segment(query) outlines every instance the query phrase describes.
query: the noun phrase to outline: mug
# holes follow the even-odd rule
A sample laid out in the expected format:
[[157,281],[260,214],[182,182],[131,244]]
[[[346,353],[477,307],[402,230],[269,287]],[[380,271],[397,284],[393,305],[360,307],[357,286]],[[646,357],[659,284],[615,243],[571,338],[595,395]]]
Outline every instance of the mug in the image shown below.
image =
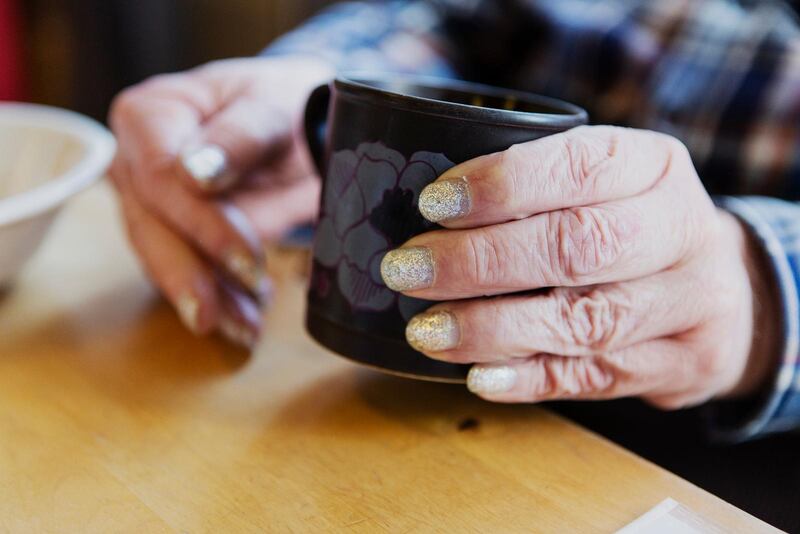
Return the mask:
[[353,74],[340,76],[312,92],[306,106],[305,127],[308,145],[323,182],[319,219],[316,227],[305,324],[310,335],[328,349],[363,364],[394,374],[446,382],[464,382],[469,366],[436,361],[414,350],[405,340],[405,327],[411,317],[431,306],[433,302],[404,296],[387,288],[380,277],[380,263],[385,253],[398,247],[413,236],[441,227],[422,218],[417,208],[418,195],[424,187],[457,163],[587,123],[587,113],[577,106],[551,98],[472,83],[443,79]]

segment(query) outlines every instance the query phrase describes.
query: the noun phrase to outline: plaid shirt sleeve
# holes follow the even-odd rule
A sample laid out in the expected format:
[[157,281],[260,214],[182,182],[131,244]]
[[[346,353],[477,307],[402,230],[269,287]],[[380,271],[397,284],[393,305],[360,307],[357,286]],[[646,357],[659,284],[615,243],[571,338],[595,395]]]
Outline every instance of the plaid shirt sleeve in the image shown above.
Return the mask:
[[596,123],[618,124],[661,131],[681,139],[688,147],[700,176],[721,207],[737,215],[759,240],[771,260],[773,276],[781,295],[783,331],[782,361],[763,397],[722,417],[712,417],[711,429],[720,438],[736,441],[800,427],[800,222],[800,143],[800,24],[795,9],[783,1],[742,2],[734,0],[606,0],[598,3],[591,0],[415,0],[339,4],[274,43],[266,53],[306,53],[325,57],[340,67],[454,76],[558,96],[585,106]]
[[453,51],[437,27],[441,21],[440,12],[433,3],[422,1],[387,0],[368,2],[345,2],[337,4],[314,17],[299,28],[279,38],[264,51],[265,55],[299,54],[316,56],[333,64],[340,70],[377,71],[422,74],[444,77],[455,77],[456,73],[448,56]]
[[740,441],[771,433],[795,430],[800,426],[800,363],[798,356],[800,343],[800,207],[795,203],[774,198],[747,196],[743,197],[719,197],[715,199],[718,205],[739,217],[762,245],[771,261],[773,278],[777,283],[781,305],[781,316],[773,319],[782,322],[783,342],[779,366],[772,377],[769,388],[754,402],[710,405],[706,412],[710,426],[709,430],[712,437],[721,441]]

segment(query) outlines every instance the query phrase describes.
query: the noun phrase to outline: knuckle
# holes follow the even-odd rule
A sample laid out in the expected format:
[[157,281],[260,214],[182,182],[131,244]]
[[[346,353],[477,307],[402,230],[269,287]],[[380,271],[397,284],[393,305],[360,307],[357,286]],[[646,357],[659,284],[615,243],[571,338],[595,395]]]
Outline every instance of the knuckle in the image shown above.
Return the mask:
[[562,292],[559,305],[559,316],[561,323],[560,329],[562,342],[570,346],[582,347],[594,352],[602,352],[613,349],[622,334],[622,326],[628,322],[629,308],[626,304],[616,299],[610,298],[607,292],[596,289],[592,289],[584,294],[577,294],[573,292]]
[[614,373],[594,358],[565,358],[554,357],[542,361],[543,379],[536,393],[540,395],[551,397],[561,397],[596,396],[607,392],[613,389],[616,381]]
[[[622,127],[582,127],[571,130],[564,138],[565,165],[566,177],[574,194],[587,198],[593,198],[600,188],[608,188],[609,182],[619,177],[619,165],[617,165]],[[563,184],[563,176],[553,176],[550,181],[555,184]]]
[[145,113],[148,104],[157,99],[158,95],[172,94],[183,89],[185,74],[160,74],[150,77],[142,82],[121,91],[112,101],[109,115],[112,125],[117,121],[127,119],[141,113]]
[[554,277],[557,283],[562,276],[573,282],[579,282],[588,275],[595,274],[604,271],[617,262],[623,252],[623,244],[628,232],[618,216],[609,211],[590,207],[577,207],[550,213],[549,227],[555,232],[556,238],[547,240],[551,248],[550,255]]
[[668,151],[673,157],[680,160],[691,161],[690,153],[687,146],[679,139],[673,136],[661,133],[656,133],[654,134],[662,138]]
[[132,87],[124,90],[115,97],[111,102],[109,115],[110,123],[114,126],[118,121],[123,120],[135,112],[140,104],[140,95],[141,89],[138,87]]
[[590,174],[586,146],[584,142],[580,137],[571,136],[565,139],[564,149],[567,155],[566,162],[567,178],[573,190],[579,193],[585,193],[594,188],[594,185],[590,179]]
[[148,97],[153,91],[172,86],[177,75],[173,74],[161,74],[152,76],[137,84],[126,88],[117,95],[112,102],[112,110],[116,108],[123,110],[134,108],[138,108],[140,102]]

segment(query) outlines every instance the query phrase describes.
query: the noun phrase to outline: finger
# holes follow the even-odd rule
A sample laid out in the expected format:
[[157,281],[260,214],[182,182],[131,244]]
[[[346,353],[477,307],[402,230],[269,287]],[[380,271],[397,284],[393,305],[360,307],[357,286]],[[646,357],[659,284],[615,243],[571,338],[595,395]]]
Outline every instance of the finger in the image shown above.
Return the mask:
[[114,181],[121,193],[120,197],[131,243],[137,251],[145,269],[167,299],[172,303],[185,326],[195,334],[206,334],[216,329],[233,343],[249,348],[253,347],[260,331],[260,315],[258,306],[254,299],[222,277],[215,274],[205,261],[201,258],[175,234],[155,217],[149,214],[135,199],[120,172],[111,170]]
[[289,150],[292,142],[292,122],[288,113],[277,108],[260,96],[244,94],[226,104],[206,121],[197,134],[187,141],[181,152],[177,169],[184,181],[201,190],[217,192],[231,187],[259,166],[276,159]]
[[[526,219],[476,229],[435,231],[414,237],[400,248],[387,253],[381,264],[381,274],[388,287],[415,297],[433,300],[448,300],[556,286],[583,286],[634,279],[666,269],[684,258],[698,243],[700,233],[693,228],[691,210],[683,192],[675,183],[664,182],[641,196],[599,205],[566,209],[537,215]],[[698,199],[706,204],[699,209],[714,211],[710,200],[698,195]]]
[[146,211],[135,198],[125,178],[117,171],[111,173],[116,186],[120,189],[120,203],[126,223],[129,239],[132,245],[136,250],[146,272],[176,309],[184,325],[195,334],[207,334],[216,327],[220,311],[219,296],[212,271],[203,260],[170,229]]
[[[213,87],[218,104],[213,113],[207,116],[197,134],[183,145],[179,168],[185,180],[201,190],[219,191],[249,180],[253,170],[266,165],[275,166],[303,142],[294,136],[304,138],[297,127],[297,111],[301,110],[312,88],[330,79],[334,74],[329,65],[314,60],[304,61],[299,66],[296,58],[290,61],[291,76],[280,77],[280,59],[271,58],[270,63],[274,71],[270,73],[258,60],[243,59],[212,63],[193,70],[189,74],[205,87]],[[306,172],[313,172],[306,156]],[[241,78],[244,71],[248,73],[246,79]]]
[[154,169],[151,173],[139,176],[133,180],[133,187],[141,200],[150,210],[155,212],[172,228],[190,242],[206,257],[216,264],[222,266],[245,287],[256,295],[262,295],[266,282],[264,267],[265,261],[258,236],[247,220],[224,199],[214,200],[194,196],[186,190],[170,174]]
[[674,154],[686,152],[680,143],[668,136],[654,132],[606,126],[586,126],[514,146],[504,151],[473,159],[450,169],[421,192],[419,199],[419,211],[429,220],[451,228],[476,227],[524,218],[538,213],[626,198],[644,192],[669,173]]
[[285,235],[288,230],[300,224],[307,223],[313,219],[317,211],[321,186],[320,180],[314,176],[309,175],[292,183],[280,183],[276,181],[267,186],[256,195],[249,191],[238,192],[232,196],[232,201],[243,213],[261,238],[265,240],[277,239]]
[[263,294],[267,283],[264,268],[265,260],[257,233],[251,228],[248,220],[225,199],[213,200],[193,196],[169,176],[154,174],[133,181],[138,195],[151,211],[155,211],[172,228],[190,242],[207,258],[213,263],[222,266],[237,280],[255,295]]
[[[129,93],[116,101],[111,116],[115,131],[123,148],[120,157],[129,168],[131,185],[141,204],[151,213],[155,213],[177,233],[193,244],[206,256],[218,264],[223,265],[249,289],[258,295],[263,289],[264,281],[262,252],[259,245],[240,231],[240,226],[231,221],[222,203],[195,196],[175,179],[174,162],[180,147],[198,128],[203,115],[211,112],[212,106],[199,87],[195,93],[187,89],[185,79],[167,78],[156,82],[164,85],[158,97],[149,97],[144,87]],[[173,92],[182,98],[173,97]]]
[[124,91],[114,99],[109,116],[109,121],[119,142],[120,151],[134,168],[146,165],[166,167],[172,165],[175,157],[183,146],[199,131],[203,122],[214,113],[218,106],[215,95],[208,86],[196,83],[191,77],[183,75],[163,75],[152,78],[144,83]]
[[618,350],[650,340],[687,331],[703,321],[709,312],[707,300],[696,298],[705,288],[697,287],[683,271],[669,270],[653,276],[623,283],[577,288],[556,288],[546,293],[454,301],[437,305],[411,319],[406,329],[406,338],[415,349],[435,359],[457,363],[491,362],[526,357],[531,354],[548,353],[564,356],[591,356]]
[[261,329],[261,311],[255,300],[239,288],[232,284],[223,277],[218,277],[217,280],[220,291],[220,299],[222,311],[218,323],[218,331],[226,338],[235,344],[251,350],[256,346]]
[[289,111],[278,109],[268,100],[257,94],[255,84],[252,89],[223,92],[218,83],[210,83],[203,79],[204,69],[198,69],[187,73],[157,76],[138,86],[123,92],[113,103],[110,118],[111,125],[134,166],[158,166],[175,172],[192,189],[216,191],[232,185],[236,178],[243,176],[267,159],[275,157],[291,144],[293,127]]
[[682,383],[691,381],[686,371],[696,366],[686,361],[696,358],[682,343],[671,339],[659,339],[600,356],[576,358],[545,354],[500,363],[476,364],[470,369],[467,384],[471,391],[486,399],[501,402],[535,402],[560,399],[606,399],[646,395],[650,396],[669,395],[676,387],[680,390]]

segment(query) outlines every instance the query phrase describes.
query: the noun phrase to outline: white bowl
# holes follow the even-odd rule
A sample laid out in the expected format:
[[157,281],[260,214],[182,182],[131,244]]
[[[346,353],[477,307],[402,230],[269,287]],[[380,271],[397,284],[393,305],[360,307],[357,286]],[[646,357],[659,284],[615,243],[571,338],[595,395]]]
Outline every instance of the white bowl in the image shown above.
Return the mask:
[[111,133],[97,122],[76,113],[61,109],[31,104],[0,103],[0,287],[8,282],[37,249],[59,209],[67,200],[99,179],[108,167],[115,151],[116,143]]

